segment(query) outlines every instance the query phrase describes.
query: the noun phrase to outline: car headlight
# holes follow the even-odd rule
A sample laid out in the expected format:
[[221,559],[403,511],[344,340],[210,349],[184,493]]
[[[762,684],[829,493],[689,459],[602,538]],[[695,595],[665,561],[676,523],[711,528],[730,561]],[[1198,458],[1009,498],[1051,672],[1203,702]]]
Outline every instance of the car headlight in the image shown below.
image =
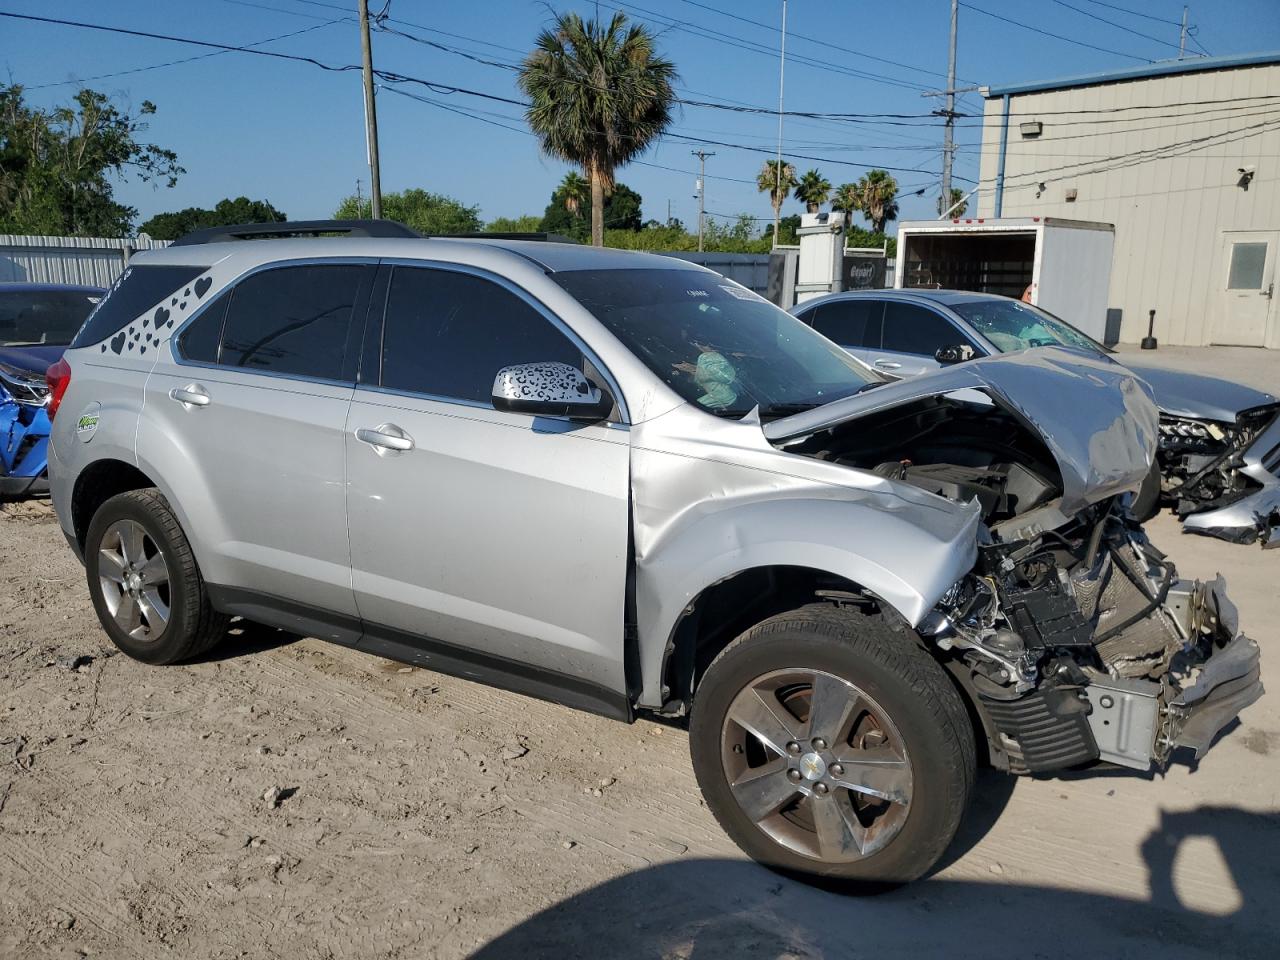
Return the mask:
[[1159,424],[1159,434],[1162,442],[1174,441],[1178,439],[1207,440],[1222,440],[1226,434],[1226,430],[1214,423],[1173,417],[1161,416]]

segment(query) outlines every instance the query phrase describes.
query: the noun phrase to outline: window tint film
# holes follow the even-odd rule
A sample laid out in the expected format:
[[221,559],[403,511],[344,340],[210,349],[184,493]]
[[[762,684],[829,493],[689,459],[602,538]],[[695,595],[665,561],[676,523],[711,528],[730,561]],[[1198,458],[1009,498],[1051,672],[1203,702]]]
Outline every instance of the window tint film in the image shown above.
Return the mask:
[[363,265],[309,265],[270,269],[250,276],[235,286],[225,320],[219,362],[223,365],[282,374],[333,380],[341,380],[352,315],[362,281],[372,269]]
[[102,291],[80,290],[16,290],[0,285],[0,346],[68,345],[95,305],[102,300]]
[[198,362],[211,363],[217,362],[224,321],[232,296],[232,291],[227,291],[206,307],[183,331],[178,341],[178,353],[185,359]]
[[144,266],[128,267],[90,315],[71,343],[72,348],[94,345],[114,334],[151,307],[179,291],[186,284],[209,268],[200,266]]
[[582,352],[541,314],[515,294],[484,278],[456,271],[397,266],[390,285],[383,336],[381,385],[387,388],[489,404],[497,371],[515,363],[557,361],[583,369]]
[[828,338],[846,348],[880,348],[881,322],[884,310],[883,301],[857,299],[832,302],[821,306],[813,323],[814,328]]
[[932,357],[940,347],[946,346],[972,344],[955,326],[943,317],[926,308],[910,303],[890,302],[886,305],[883,327],[883,350],[921,356]]

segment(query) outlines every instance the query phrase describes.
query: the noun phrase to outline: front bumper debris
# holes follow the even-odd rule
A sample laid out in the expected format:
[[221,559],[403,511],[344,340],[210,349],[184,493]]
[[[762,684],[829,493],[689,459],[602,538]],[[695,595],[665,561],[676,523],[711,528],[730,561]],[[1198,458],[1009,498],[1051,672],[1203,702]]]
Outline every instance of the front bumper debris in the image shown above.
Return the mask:
[[1259,542],[1264,549],[1280,546],[1280,483],[1268,485],[1228,506],[1186,516],[1183,521],[1183,531],[1211,536],[1237,543],[1247,544]]
[[1102,675],[1091,679],[1082,691],[1090,706],[1088,720],[1100,759],[1139,770],[1167,766],[1175,747],[1192,748],[1197,759],[1203,756],[1217,735],[1262,694],[1259,645],[1239,631],[1237,610],[1226,594],[1224,581],[1220,577],[1210,583],[1179,580],[1171,588],[1163,610],[1184,634],[1185,645],[1174,657],[1167,674],[1159,681],[1118,678]]

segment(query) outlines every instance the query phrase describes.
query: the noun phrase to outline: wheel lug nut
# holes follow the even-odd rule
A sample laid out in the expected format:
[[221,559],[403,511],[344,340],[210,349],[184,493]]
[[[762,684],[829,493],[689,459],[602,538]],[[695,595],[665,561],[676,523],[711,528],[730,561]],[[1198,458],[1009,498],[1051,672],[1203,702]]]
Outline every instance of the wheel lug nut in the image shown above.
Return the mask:
[[802,779],[802,775],[800,771],[796,769],[792,769],[787,772],[788,779],[792,782],[798,782]]
[[802,746],[797,742],[793,741],[788,743],[786,748],[788,752],[793,755],[799,755],[802,751]]
[[828,792],[828,786],[824,783],[820,782],[814,785],[815,792],[820,795],[826,795]]
[[844,772],[842,765],[838,764],[834,764],[829,768],[831,775],[838,777],[843,776]]
[[819,737],[813,739],[812,744],[815,750],[822,750],[826,749],[827,745],[826,741],[823,738]]

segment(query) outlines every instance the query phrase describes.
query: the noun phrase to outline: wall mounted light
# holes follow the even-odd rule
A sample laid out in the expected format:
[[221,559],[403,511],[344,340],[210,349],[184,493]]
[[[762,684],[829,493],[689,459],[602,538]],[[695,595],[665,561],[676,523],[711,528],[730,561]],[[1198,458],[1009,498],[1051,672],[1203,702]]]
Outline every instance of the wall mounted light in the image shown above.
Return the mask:
[[1019,124],[1019,129],[1023,138],[1032,138],[1040,136],[1043,130],[1043,124],[1039,121],[1028,121]]

